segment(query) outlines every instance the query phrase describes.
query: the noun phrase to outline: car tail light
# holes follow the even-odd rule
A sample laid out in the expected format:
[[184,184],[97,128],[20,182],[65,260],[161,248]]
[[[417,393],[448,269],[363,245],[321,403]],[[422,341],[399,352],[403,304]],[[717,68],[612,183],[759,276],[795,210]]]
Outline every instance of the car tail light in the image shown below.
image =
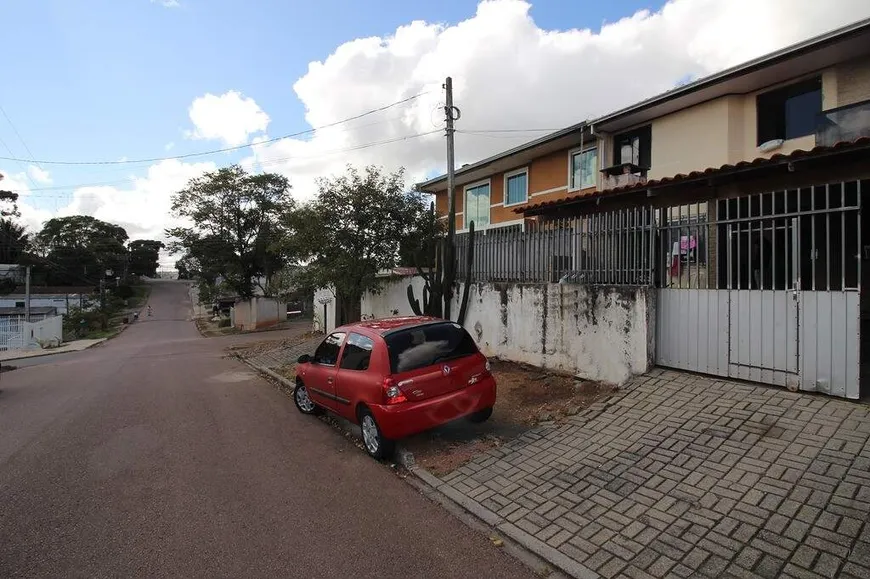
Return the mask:
[[397,386],[392,378],[386,377],[383,382],[383,391],[384,403],[390,405],[406,402],[407,399],[398,386]]

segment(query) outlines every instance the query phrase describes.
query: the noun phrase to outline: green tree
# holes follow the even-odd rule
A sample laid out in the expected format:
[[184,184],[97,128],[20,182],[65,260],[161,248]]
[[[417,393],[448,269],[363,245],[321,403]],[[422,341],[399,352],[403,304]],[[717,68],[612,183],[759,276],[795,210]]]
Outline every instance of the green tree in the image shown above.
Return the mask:
[[[0,188],[0,217],[16,217],[21,216],[17,206],[17,201],[19,196],[18,193]],[[3,181],[4,177],[3,174],[0,174],[0,181]]]
[[10,218],[4,218],[0,220],[0,263],[7,264],[16,264],[20,262],[22,257],[28,248],[30,241],[30,236],[27,232],[25,227],[15,222]]
[[123,271],[128,257],[125,245],[129,236],[123,227],[100,220],[90,216],[77,215],[68,217],[54,218],[47,221],[40,232],[34,236],[33,245],[42,267],[47,269],[45,276],[48,285],[81,285],[86,282],[96,284],[106,271],[112,270],[117,276]]
[[265,276],[267,281],[282,264],[281,256],[273,248],[284,234],[284,216],[295,207],[288,180],[280,175],[269,173],[251,175],[236,165],[203,175],[188,182],[187,187],[173,195],[172,208],[175,216],[194,223],[192,227],[178,227],[166,230],[171,239],[169,246],[171,253],[184,252],[186,258],[185,267],[199,276],[206,276],[215,282],[220,278],[235,293],[243,297],[252,297],[258,278]]
[[285,238],[286,247],[290,254],[302,256],[306,264],[295,279],[307,289],[333,287],[346,322],[358,318],[360,298],[367,291],[377,291],[382,280],[376,276],[382,270],[396,267],[400,262],[400,253],[408,257],[414,248],[422,247],[428,224],[432,217],[423,194],[405,189],[403,170],[388,174],[377,166],[369,166],[361,171],[349,166],[346,174],[319,180],[317,198],[293,213],[287,227],[295,233]]
[[152,277],[156,276],[159,265],[159,252],[164,248],[164,244],[160,241],[152,240],[134,240],[129,243],[129,272],[134,275]]

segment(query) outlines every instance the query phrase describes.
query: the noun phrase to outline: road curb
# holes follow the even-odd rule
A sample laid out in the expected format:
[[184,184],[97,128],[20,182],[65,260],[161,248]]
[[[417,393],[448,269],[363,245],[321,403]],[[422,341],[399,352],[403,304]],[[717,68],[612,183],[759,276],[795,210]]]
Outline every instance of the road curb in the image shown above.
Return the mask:
[[[495,533],[508,538],[509,542],[505,542],[512,554],[534,570],[543,563],[557,570],[565,576],[580,579],[599,579],[600,575],[518,528],[513,524],[473,499],[461,493],[423,468],[417,465],[411,452],[403,448],[397,448],[396,459],[414,478],[414,482],[407,481],[415,487],[421,487],[434,499],[445,507],[449,505],[472,517],[491,536]],[[558,575],[551,574],[547,577],[557,577]]]
[[56,355],[70,354],[84,351],[93,348],[102,344],[112,338],[104,338],[86,347],[80,349],[57,352],[57,348],[40,350],[36,353],[26,356],[15,358],[1,359],[0,363],[19,361],[34,358]]

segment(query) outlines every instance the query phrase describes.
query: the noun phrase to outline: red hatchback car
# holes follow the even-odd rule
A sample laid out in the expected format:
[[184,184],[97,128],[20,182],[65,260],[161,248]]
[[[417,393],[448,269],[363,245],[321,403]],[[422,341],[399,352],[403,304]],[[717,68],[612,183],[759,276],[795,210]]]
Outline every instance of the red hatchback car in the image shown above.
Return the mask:
[[392,453],[395,441],[464,416],[475,423],[489,419],[496,400],[496,383],[490,372],[490,365],[466,330],[457,323],[426,317],[407,317],[358,322],[338,328],[319,345],[313,356],[303,355],[298,360],[294,402],[303,414],[314,414],[326,409],[360,425],[367,453],[376,458],[385,458]]

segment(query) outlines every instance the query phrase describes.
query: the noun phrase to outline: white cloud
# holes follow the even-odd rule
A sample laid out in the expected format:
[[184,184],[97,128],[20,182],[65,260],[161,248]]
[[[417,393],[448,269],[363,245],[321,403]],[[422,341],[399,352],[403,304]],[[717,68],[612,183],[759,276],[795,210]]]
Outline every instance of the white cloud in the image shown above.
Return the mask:
[[164,150],[168,152],[174,148],[175,144],[174,142],[169,142],[164,146]]
[[[441,133],[372,147],[360,146],[435,130],[440,127],[443,77],[454,77],[456,103],[462,110],[460,130],[558,128],[606,113],[668,89],[687,78],[697,78],[870,15],[870,4],[864,0],[840,0],[835,8],[810,0],[672,0],[660,12],[641,12],[603,27],[601,31],[540,29],[529,15],[529,4],[521,0],[482,1],[473,17],[451,26],[416,21],[398,28],[391,36],[356,39],[339,46],[324,61],[310,63],[307,73],[296,81],[293,89],[306,108],[306,119],[311,126],[322,126],[425,91],[432,91],[410,103],[318,132],[308,140],[288,139],[262,145],[270,119],[253,100],[233,90],[217,97],[208,93],[194,101],[189,111],[194,128],[190,137],[219,140],[228,145],[255,143],[252,155],[242,165],[280,172],[289,176],[299,198],[312,196],[315,178],[343,171],[346,164],[379,164],[391,169],[406,166],[410,183],[444,167],[444,140]],[[188,179],[215,168],[213,163],[186,163],[169,159],[151,166],[146,176],[125,187],[89,187],[76,190],[70,203],[55,212],[60,215],[85,213],[123,225],[132,237],[162,238],[163,229],[175,223],[169,216],[171,194],[185,185]],[[457,134],[457,165],[472,162],[542,134],[476,136]],[[33,208],[29,198],[29,182],[23,173],[7,173],[4,188],[22,191],[20,205],[23,219],[33,230],[55,213]]]
[[176,8],[180,7],[180,3],[176,0],[151,0],[151,3],[159,4],[167,8]]
[[[80,187],[74,191],[70,200],[54,212],[36,207],[34,201],[38,194],[31,192],[24,173],[12,174],[1,171],[6,177],[3,181],[3,188],[18,191],[20,195],[18,204],[21,212],[21,221],[33,232],[39,231],[45,221],[53,217],[83,214],[120,225],[125,228],[131,239],[141,238],[165,240],[164,228],[185,224],[171,217],[171,195],[184,187],[190,179],[217,168],[212,162],[184,163],[174,159],[159,162],[150,166],[143,177],[132,177],[130,185],[123,187],[101,186]],[[171,265],[175,259],[163,254],[160,261]]]
[[245,97],[237,91],[229,91],[223,95],[217,96],[209,93],[195,99],[189,109],[189,116],[195,128],[187,133],[188,138],[221,140],[225,145],[236,146],[247,143],[250,136],[266,130],[270,120],[268,115],[249,97]]
[[53,180],[50,175],[49,172],[39,167],[31,164],[28,168],[28,172],[31,178],[36,182],[40,184],[51,184]]
[[[391,36],[355,39],[340,46],[322,62],[313,62],[293,87],[306,108],[306,120],[313,126],[328,124],[427,90],[433,91],[407,106],[397,107],[342,126],[317,132],[310,140],[287,139],[255,148],[255,158],[268,170],[279,171],[290,177],[300,198],[312,195],[314,177],[342,170],[346,163],[374,163],[407,168],[410,182],[444,167],[444,138],[439,134],[383,146],[347,151],[354,146],[433,130],[441,117],[443,78],[453,76],[456,105],[463,111],[457,128],[468,130],[559,128],[612,111],[674,87],[679,81],[706,75],[870,15],[870,4],[864,0],[842,0],[833,6],[810,0],[673,0],[657,12],[643,11],[604,26],[598,33],[587,29],[551,30],[541,29],[529,14],[530,4],[522,0],[481,1],[474,16],[451,26],[416,21],[398,28]],[[457,164],[475,161],[544,134],[539,132],[519,135],[457,135]]]

